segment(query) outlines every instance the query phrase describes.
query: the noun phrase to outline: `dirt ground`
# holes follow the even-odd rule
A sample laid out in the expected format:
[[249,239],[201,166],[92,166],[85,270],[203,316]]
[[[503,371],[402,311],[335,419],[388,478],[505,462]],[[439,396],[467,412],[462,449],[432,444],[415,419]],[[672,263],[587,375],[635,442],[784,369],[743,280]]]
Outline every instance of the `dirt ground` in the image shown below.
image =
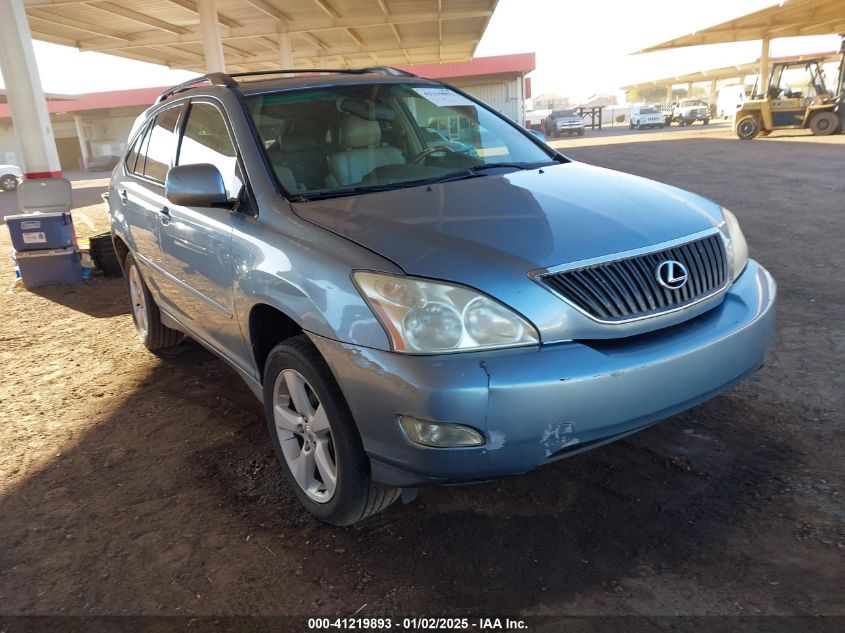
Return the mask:
[[[753,255],[774,272],[780,291],[778,335],[768,365],[738,388],[632,437],[519,477],[477,486],[425,490],[413,504],[396,506],[358,526],[340,529],[318,524],[301,510],[276,465],[258,403],[230,369],[197,345],[189,342],[160,357],[147,353],[135,338],[122,279],[105,279],[29,292],[13,285],[8,233],[0,228],[0,361],[5,370],[0,395],[0,614],[297,614],[301,615],[458,614],[845,615],[845,537],[842,357],[845,351],[843,262],[845,218],[845,136],[821,140],[800,136],[740,142],[721,126],[635,134],[607,132],[553,142],[574,158],[669,182],[719,200],[740,217]],[[98,197],[104,180],[76,181],[76,230],[82,238],[108,226]],[[14,210],[15,194],[0,194],[4,214]]]

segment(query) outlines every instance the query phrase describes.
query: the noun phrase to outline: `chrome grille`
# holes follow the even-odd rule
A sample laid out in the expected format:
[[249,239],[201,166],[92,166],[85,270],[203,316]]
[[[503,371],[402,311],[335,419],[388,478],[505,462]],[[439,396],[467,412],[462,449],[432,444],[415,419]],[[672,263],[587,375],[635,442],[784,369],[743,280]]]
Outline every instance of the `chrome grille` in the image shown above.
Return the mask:
[[[607,321],[622,321],[648,316],[694,303],[711,295],[724,287],[728,280],[728,260],[721,238],[718,233],[703,238],[655,252],[540,276],[539,280],[595,319]],[[686,267],[688,274],[687,283],[676,291],[665,288],[658,283],[655,272],[659,264],[668,260],[676,260]]]

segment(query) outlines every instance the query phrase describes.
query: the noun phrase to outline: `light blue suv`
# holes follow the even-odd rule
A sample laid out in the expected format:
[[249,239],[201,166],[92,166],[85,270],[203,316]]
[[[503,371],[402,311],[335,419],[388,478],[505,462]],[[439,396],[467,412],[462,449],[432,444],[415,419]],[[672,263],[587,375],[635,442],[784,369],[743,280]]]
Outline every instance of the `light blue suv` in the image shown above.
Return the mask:
[[[318,518],[337,525],[356,522],[423,486],[464,483],[517,474],[629,434],[723,392],[761,367],[774,331],[775,282],[763,267],[751,259],[736,217],[716,203],[667,185],[571,161],[470,96],[441,84],[389,69],[208,75],[169,90],[138,120],[110,186],[110,215],[115,248],[123,259],[135,323],[142,342],[154,352],[191,336],[229,363],[264,403],[270,435],[282,466],[303,505]],[[425,130],[434,129],[472,152],[430,143]]]

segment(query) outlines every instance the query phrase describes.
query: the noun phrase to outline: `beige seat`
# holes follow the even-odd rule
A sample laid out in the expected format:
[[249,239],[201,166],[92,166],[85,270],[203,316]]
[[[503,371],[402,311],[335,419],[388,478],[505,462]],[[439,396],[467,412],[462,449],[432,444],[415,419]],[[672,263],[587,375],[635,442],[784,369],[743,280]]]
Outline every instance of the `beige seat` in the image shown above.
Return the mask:
[[345,114],[341,120],[339,128],[338,139],[341,150],[328,156],[329,177],[326,184],[346,186],[359,183],[368,174],[378,167],[406,163],[405,159],[401,151],[395,147],[381,145],[381,130],[378,122],[364,119],[352,114]]

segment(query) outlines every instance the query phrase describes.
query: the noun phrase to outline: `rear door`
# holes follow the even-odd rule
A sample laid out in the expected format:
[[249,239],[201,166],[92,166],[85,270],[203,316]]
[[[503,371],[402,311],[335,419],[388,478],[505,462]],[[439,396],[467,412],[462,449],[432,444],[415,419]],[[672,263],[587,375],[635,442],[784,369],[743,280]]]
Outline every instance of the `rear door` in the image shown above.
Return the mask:
[[125,161],[121,178],[116,187],[121,211],[125,217],[135,256],[144,271],[144,275],[154,294],[158,297],[161,289],[159,231],[162,218],[162,211],[166,206],[164,195],[164,179],[175,154],[177,137],[176,132],[182,106],[180,102],[155,114],[138,135]]
[[234,274],[231,252],[233,223],[238,213],[236,207],[244,188],[244,181],[232,134],[223,110],[219,103],[210,99],[192,99],[186,114],[176,160],[177,165],[209,163],[217,167],[223,178],[231,204],[218,207],[189,207],[168,203],[168,217],[160,227],[162,263],[168,288],[167,296],[173,298],[171,309],[195,333],[237,363],[245,357],[245,345],[234,311]]

